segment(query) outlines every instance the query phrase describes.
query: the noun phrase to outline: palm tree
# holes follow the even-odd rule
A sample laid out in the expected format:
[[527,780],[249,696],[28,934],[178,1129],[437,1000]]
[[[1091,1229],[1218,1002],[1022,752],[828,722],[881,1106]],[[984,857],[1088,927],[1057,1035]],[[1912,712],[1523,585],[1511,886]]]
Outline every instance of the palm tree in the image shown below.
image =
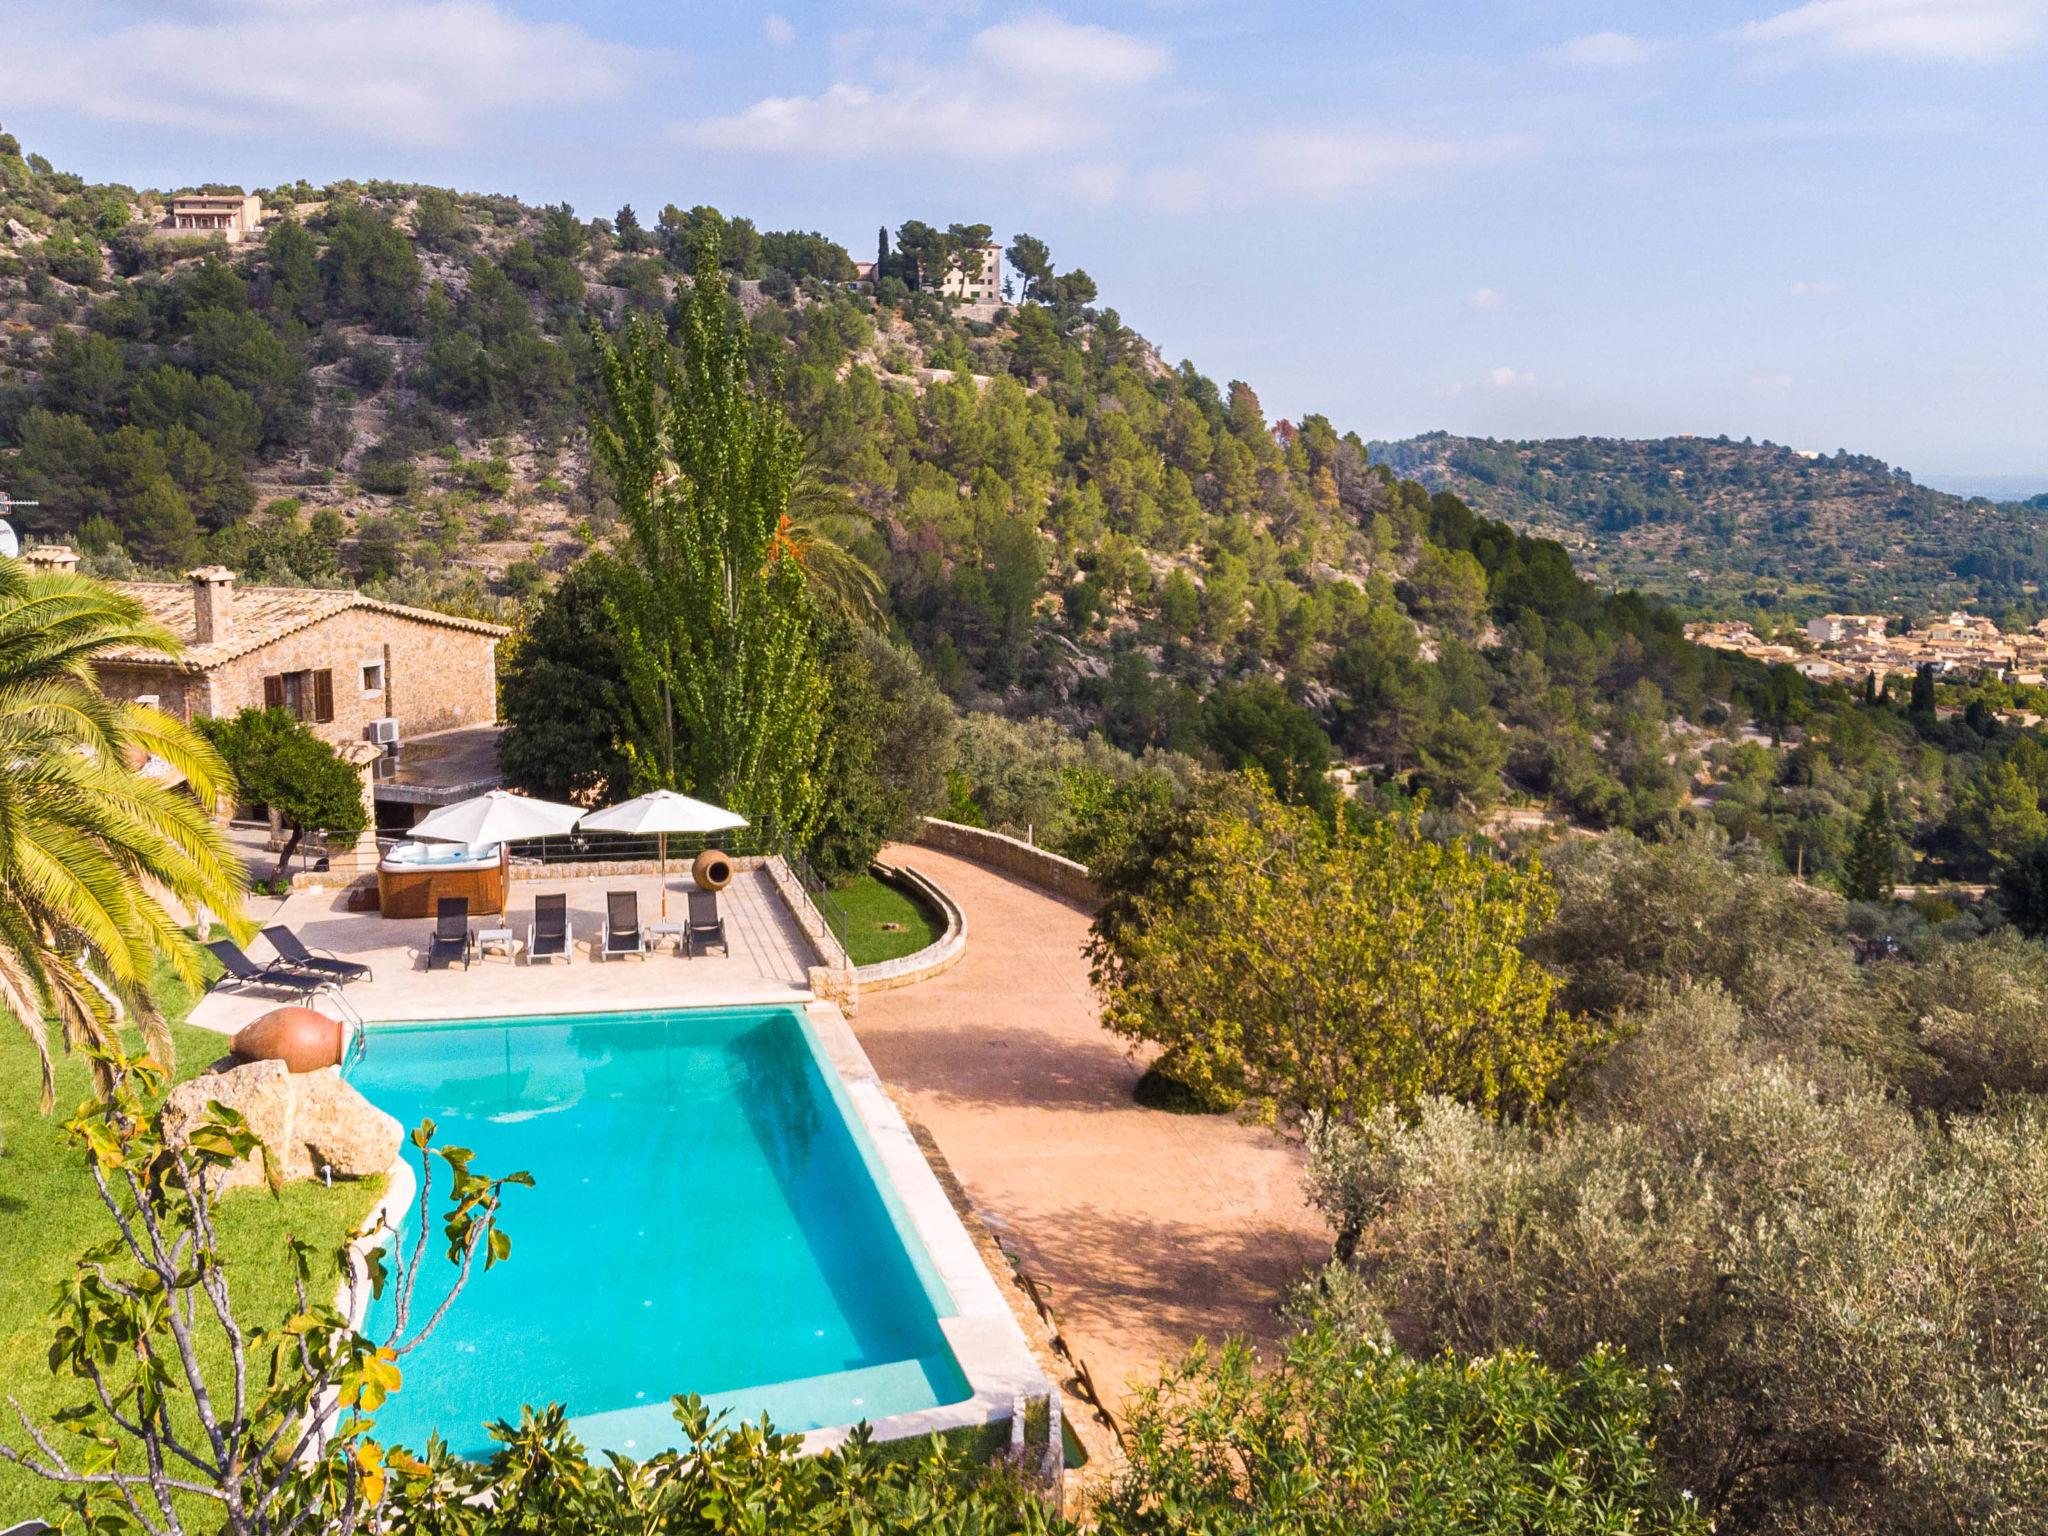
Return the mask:
[[827,618],[877,629],[884,629],[886,591],[880,576],[854,548],[860,538],[875,531],[879,521],[841,488],[822,477],[814,460],[807,453],[771,546],[770,558],[792,556],[803,569],[813,601]]
[[140,1025],[149,1051],[168,1064],[172,1042],[153,988],[160,958],[187,984],[199,981],[201,948],[177,915],[210,909],[241,931],[242,870],[209,813],[230,783],[219,756],[189,727],[156,710],[105,698],[95,681],[94,661],[117,647],[175,655],[176,638],[146,619],[139,605],[100,584],[70,574],[30,573],[18,561],[0,557],[0,1004],[15,1013],[39,1053],[44,1110],[54,1105],[51,1025],[67,1049],[111,1045],[124,1022]]

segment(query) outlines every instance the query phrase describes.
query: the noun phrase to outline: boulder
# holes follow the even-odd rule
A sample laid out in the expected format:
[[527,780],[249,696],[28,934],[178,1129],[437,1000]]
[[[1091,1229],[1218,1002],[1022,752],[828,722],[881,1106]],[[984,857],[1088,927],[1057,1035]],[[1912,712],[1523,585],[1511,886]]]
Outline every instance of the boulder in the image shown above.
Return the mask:
[[295,1077],[293,1084],[298,1100],[294,1139],[305,1147],[316,1167],[328,1169],[335,1177],[365,1177],[387,1172],[398,1159],[404,1140],[404,1128],[397,1119],[373,1105],[333,1067]]
[[[183,1145],[192,1127],[208,1118],[207,1105],[215,1101],[242,1114],[270,1151],[284,1180],[310,1180],[326,1172],[338,1177],[361,1177],[386,1172],[398,1159],[405,1134],[399,1122],[369,1102],[332,1067],[294,1075],[281,1060],[265,1060],[212,1069],[173,1088],[164,1103],[165,1132],[172,1145]],[[263,1183],[261,1157],[251,1157],[229,1167],[220,1187],[226,1189]]]

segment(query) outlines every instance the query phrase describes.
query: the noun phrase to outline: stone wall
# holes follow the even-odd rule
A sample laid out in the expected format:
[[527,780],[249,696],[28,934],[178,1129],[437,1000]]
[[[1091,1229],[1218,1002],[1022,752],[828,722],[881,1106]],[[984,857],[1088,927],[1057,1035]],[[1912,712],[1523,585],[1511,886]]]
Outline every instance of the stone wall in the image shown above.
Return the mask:
[[963,909],[941,886],[919,871],[875,861],[870,870],[879,881],[901,888],[942,916],[942,930],[937,940],[910,955],[857,968],[855,974],[862,991],[881,991],[909,985],[941,973],[958,963],[964,954],[968,931],[967,919]]
[[925,845],[983,863],[1067,899],[1089,906],[1099,905],[1100,895],[1086,866],[1013,837],[928,816],[918,840]]

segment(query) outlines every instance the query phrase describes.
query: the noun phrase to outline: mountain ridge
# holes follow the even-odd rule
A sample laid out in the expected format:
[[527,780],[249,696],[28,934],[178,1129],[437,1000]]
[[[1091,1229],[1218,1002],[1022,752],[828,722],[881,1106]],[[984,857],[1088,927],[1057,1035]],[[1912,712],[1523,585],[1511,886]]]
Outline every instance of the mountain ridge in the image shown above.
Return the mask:
[[1793,449],[1779,444],[1721,437],[1497,439],[1434,432],[1368,446],[1376,461],[1533,534],[1561,539],[1586,575],[1605,586],[1641,588],[1697,609],[1779,608],[1805,612],[1844,608],[1921,612],[1979,604],[2031,620],[2043,611],[2039,594],[2048,574],[2048,501],[2000,502],[1935,490],[1874,456]]

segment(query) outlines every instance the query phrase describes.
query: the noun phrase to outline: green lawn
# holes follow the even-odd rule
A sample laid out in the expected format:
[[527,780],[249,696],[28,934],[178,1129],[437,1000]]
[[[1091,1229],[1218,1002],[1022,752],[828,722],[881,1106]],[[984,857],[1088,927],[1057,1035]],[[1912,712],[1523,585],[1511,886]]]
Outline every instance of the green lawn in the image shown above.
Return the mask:
[[885,884],[869,873],[832,893],[848,917],[847,947],[854,966],[874,964],[911,954],[938,940],[943,930],[938,916],[896,888]]
[[[49,1374],[46,1357],[51,1331],[47,1313],[56,1285],[69,1274],[77,1253],[115,1234],[78,1154],[66,1144],[60,1121],[91,1092],[83,1061],[68,1059],[58,1063],[58,1109],[47,1118],[38,1113],[38,1081],[32,1048],[12,1017],[0,1012],[0,1442],[21,1446],[19,1423],[3,1402],[11,1393],[39,1420],[88,1394],[81,1384]],[[311,1183],[289,1185],[277,1199],[262,1190],[241,1190],[222,1199],[220,1213],[237,1313],[251,1322],[280,1320],[291,1310],[289,1273],[277,1259],[287,1232],[297,1232],[322,1252],[333,1249],[368,1213],[383,1185],[379,1178],[327,1187]],[[60,1511],[55,1487],[0,1461],[0,1528],[33,1516],[55,1517]],[[190,1077],[223,1052],[222,1036],[180,1024],[175,1028],[176,1074]],[[190,1002],[181,995],[165,995],[173,1017],[182,1017]]]

